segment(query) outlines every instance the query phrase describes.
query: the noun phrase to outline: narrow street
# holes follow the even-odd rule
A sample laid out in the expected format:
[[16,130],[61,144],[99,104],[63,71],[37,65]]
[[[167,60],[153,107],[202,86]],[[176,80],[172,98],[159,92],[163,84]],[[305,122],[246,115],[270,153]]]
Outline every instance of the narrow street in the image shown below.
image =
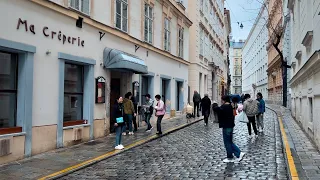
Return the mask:
[[222,160],[226,155],[222,139],[221,129],[218,128],[218,124],[213,124],[210,122],[208,127],[204,126],[203,121],[153,141],[129,150],[110,158],[61,178],[62,179],[154,179],[288,179],[284,156],[281,145],[280,132],[276,114],[268,109],[265,118],[265,132],[255,139],[248,138],[247,125],[240,122],[236,124],[234,140],[241,150],[247,153],[241,163],[223,163]]

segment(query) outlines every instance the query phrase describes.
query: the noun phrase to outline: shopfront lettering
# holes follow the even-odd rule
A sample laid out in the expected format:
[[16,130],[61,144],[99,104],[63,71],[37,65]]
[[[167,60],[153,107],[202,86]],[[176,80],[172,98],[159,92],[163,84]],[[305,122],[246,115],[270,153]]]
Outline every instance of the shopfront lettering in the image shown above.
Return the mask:
[[[82,39],[79,37],[73,37],[62,33],[62,31],[60,31],[57,33],[56,31],[50,30],[50,28],[46,26],[45,25],[42,29],[43,35],[50,38],[50,34],[51,35],[51,39],[53,39],[57,38],[57,40],[62,41],[62,44],[68,43],[71,44],[77,44],[80,48],[80,46],[84,47],[84,40],[80,40]],[[29,31],[35,35],[36,34],[35,27],[32,23],[29,27],[28,24],[27,20],[23,20],[20,18],[19,18],[17,26],[17,30],[19,30],[21,25],[22,28],[23,26],[26,32],[28,32]]]

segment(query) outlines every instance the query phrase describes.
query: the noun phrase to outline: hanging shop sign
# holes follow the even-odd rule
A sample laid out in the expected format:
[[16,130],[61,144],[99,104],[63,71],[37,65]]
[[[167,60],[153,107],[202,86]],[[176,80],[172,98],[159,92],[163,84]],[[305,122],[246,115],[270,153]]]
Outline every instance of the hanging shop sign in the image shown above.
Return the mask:
[[96,103],[105,103],[105,83],[106,81],[104,77],[100,76],[96,78]]
[[[83,40],[79,37],[70,36],[65,34],[61,31],[55,31],[46,26],[45,25],[42,29],[42,32],[44,36],[48,38],[55,39],[59,40],[63,44],[70,44],[75,45],[79,47],[84,47],[85,41]],[[32,24],[31,23],[28,27],[28,23],[27,20],[22,20],[20,17],[17,24],[17,30],[21,29],[20,28],[20,27],[25,29],[26,32],[30,31],[32,34],[36,35],[36,29],[34,25]]]

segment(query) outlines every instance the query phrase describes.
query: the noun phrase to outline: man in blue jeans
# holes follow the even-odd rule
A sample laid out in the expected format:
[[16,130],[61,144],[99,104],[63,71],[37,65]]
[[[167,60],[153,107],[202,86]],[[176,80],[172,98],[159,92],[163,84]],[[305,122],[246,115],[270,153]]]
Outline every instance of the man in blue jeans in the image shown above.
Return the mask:
[[[245,154],[233,143],[233,129],[235,125],[234,120],[235,118],[233,112],[233,108],[230,102],[230,100],[229,96],[223,96],[221,99],[222,105],[219,107],[215,107],[213,110],[218,113],[219,127],[220,128],[222,128],[224,144],[227,152],[227,158],[222,161],[226,163],[233,162],[240,162],[243,158]],[[234,159],[233,155],[235,155],[237,159]]]
[[153,112],[153,106],[154,102],[151,98],[150,94],[146,94],[145,97],[146,97],[146,101],[144,106],[142,106],[146,109],[145,114],[145,121],[147,125],[147,127],[146,132],[150,132],[153,128],[151,125],[150,120],[152,116]]

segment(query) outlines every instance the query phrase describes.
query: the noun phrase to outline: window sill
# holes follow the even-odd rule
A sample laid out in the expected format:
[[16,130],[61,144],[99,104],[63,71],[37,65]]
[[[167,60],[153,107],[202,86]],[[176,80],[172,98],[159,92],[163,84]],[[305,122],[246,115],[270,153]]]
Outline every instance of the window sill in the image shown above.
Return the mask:
[[22,131],[22,127],[13,127],[9,128],[0,128],[0,135],[13,134],[17,133],[21,133]]
[[128,34],[128,31],[125,31],[115,26],[114,28],[119,31],[124,33]]
[[86,125],[87,124],[87,120],[74,120],[76,121],[71,121],[63,122],[63,127],[75,126],[78,125]]
[[88,18],[90,18],[90,14],[87,14],[81,11],[76,9],[69,6],[69,10],[73,11],[79,14]]
[[87,127],[91,125],[89,124],[80,124],[82,125],[77,125],[71,126],[63,127],[63,130],[74,129],[74,128]]

